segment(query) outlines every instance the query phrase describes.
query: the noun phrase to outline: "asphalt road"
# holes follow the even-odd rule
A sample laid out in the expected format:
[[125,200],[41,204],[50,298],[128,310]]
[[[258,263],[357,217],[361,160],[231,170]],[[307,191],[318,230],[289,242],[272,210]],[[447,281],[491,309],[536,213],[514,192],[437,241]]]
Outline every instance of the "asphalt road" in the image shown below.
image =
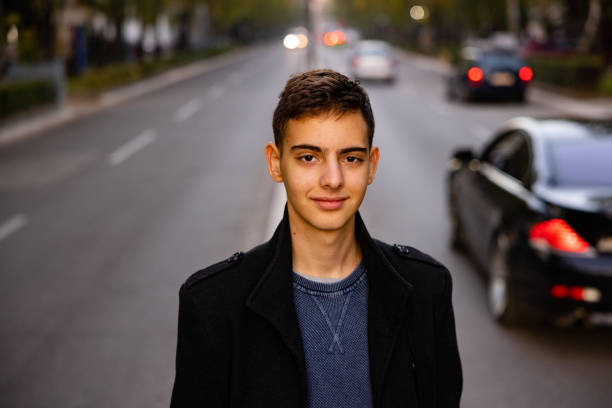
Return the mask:
[[[279,212],[278,186],[268,179],[262,147],[272,138],[271,118],[277,97],[289,74],[306,68],[303,52],[286,52],[278,43],[251,50],[226,65],[199,76],[115,106],[42,133],[35,138],[0,149],[0,407],[167,407],[172,387],[179,285],[191,272],[265,240]],[[441,75],[424,60],[401,56],[399,79],[394,86],[367,83],[377,123],[375,141],[382,153],[378,176],[369,191],[361,211],[372,235],[384,240],[415,246],[443,261],[453,273],[455,314],[465,379],[463,407],[612,407],[612,332],[609,328],[565,329],[549,327],[501,328],[487,316],[485,284],[468,259],[447,249],[448,224],[444,196],[445,162],[454,146],[481,144],[503,120],[519,115],[557,113],[552,106],[531,102],[524,105],[508,103],[452,104],[445,100]],[[346,50],[321,50],[318,64],[346,71]]]

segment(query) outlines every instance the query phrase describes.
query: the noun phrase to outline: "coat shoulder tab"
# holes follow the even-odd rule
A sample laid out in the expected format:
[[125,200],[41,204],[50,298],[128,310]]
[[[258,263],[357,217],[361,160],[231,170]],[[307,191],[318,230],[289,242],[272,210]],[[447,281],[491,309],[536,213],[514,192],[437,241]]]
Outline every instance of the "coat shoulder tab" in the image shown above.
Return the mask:
[[189,277],[183,286],[187,289],[206,279],[216,275],[221,272],[225,270],[238,265],[244,256],[244,252],[236,252],[231,256],[224,260],[212,265],[198,271]]
[[426,263],[435,266],[444,268],[444,266],[432,257],[412,247],[396,243],[392,246],[395,253],[405,258],[411,259],[416,261]]

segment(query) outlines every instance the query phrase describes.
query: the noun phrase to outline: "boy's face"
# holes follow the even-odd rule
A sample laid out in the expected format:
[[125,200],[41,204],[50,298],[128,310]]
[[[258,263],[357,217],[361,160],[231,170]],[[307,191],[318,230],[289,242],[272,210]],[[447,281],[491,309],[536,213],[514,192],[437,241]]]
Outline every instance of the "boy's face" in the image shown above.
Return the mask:
[[288,209],[293,222],[301,223],[304,227],[324,231],[333,231],[340,230],[354,220],[354,216],[363,200],[368,185],[373,182],[379,157],[378,147],[368,147],[367,126],[360,112],[348,112],[340,116],[326,114],[295,120],[290,120],[287,126],[281,153],[275,144],[269,143],[266,147],[266,155],[271,176],[275,181],[284,183],[287,194]]

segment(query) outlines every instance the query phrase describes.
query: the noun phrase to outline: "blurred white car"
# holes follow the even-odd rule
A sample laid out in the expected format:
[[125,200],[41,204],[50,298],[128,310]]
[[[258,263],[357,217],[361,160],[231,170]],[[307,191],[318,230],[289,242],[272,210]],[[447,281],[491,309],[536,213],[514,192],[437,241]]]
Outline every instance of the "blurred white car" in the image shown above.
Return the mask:
[[393,49],[390,44],[385,41],[375,40],[361,40],[355,46],[350,61],[350,67],[352,76],[357,79],[370,80],[383,80],[389,83],[393,82],[397,75],[396,69],[397,61],[393,53]]

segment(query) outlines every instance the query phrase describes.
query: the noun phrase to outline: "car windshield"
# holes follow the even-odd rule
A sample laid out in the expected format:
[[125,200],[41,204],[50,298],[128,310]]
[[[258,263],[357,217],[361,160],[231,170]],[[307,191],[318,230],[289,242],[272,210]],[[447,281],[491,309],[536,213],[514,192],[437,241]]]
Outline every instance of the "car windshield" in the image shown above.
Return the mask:
[[549,148],[550,156],[551,184],[560,187],[589,187],[612,186],[612,137],[600,137],[567,141],[558,141],[551,144]]
[[357,46],[356,52],[361,55],[378,55],[385,56],[390,54],[390,47],[386,43],[382,42],[363,42]]
[[358,51],[358,54],[361,55],[383,56],[385,56],[389,55],[389,51],[383,48],[376,48],[378,49],[372,48],[368,48],[370,49],[362,49]]
[[485,67],[515,67],[523,65],[522,60],[514,54],[500,53],[484,53],[480,58],[480,64]]

